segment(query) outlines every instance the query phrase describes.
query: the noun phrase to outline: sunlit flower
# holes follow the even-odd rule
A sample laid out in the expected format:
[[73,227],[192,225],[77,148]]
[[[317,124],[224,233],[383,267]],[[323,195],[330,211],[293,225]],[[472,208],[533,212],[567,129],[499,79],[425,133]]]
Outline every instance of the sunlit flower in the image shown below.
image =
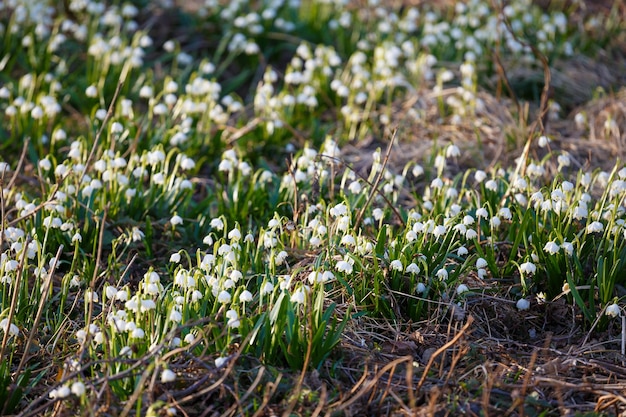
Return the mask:
[[229,292],[224,290],[223,290],[219,293],[218,297],[218,301],[223,304],[229,303],[231,300],[231,296]]
[[406,272],[408,273],[415,274],[419,274],[420,272],[420,268],[414,263],[410,263],[406,268]]
[[301,286],[292,294],[290,299],[291,301],[299,304],[303,304],[305,301],[305,295],[304,290]]
[[601,222],[597,221],[594,221],[588,225],[586,229],[587,233],[598,233],[603,231],[603,225]]
[[169,369],[164,369],[161,374],[161,382],[164,383],[173,382],[176,378],[176,374],[172,371]]
[[336,217],[343,216],[347,215],[347,207],[345,204],[341,203],[331,208],[329,212],[331,216]]
[[214,229],[215,229],[219,231],[223,230],[224,226],[224,225],[223,221],[219,218],[213,218],[210,223],[210,226]]
[[552,255],[556,254],[559,250],[560,248],[558,244],[553,241],[549,241],[551,242],[547,242],[543,249],[544,249],[544,251]]
[[571,256],[573,253],[574,248],[572,243],[570,242],[564,241],[560,246],[568,256]]
[[402,272],[403,270],[403,265],[401,261],[397,259],[392,261],[391,261],[390,265],[391,269]]
[[441,268],[436,272],[436,276],[442,281],[447,279],[448,277],[448,272],[445,268]]
[[52,399],[63,399],[68,397],[71,393],[70,387],[66,385],[61,386],[61,387],[54,389],[49,393],[49,397]]
[[219,357],[215,359],[215,365],[217,368],[221,368],[222,367],[228,362],[229,358],[230,357]]
[[458,295],[460,295],[464,293],[469,291],[469,290],[468,286],[464,284],[460,284],[457,288],[456,291]]
[[350,274],[353,272],[353,268],[352,264],[344,260],[337,262],[336,267],[337,271],[347,273],[345,274]]
[[609,305],[606,309],[605,314],[611,317],[617,317],[621,315],[621,311],[620,306],[614,303],[614,304]]
[[80,381],[75,381],[77,382],[72,383],[71,388],[70,390],[72,394],[77,395],[75,396],[80,397],[85,394],[86,390],[84,383]]
[[520,265],[520,271],[525,274],[532,275],[536,274],[536,269],[537,269],[535,264],[531,262],[525,262]]
[[15,324],[11,323],[9,325],[9,322],[7,318],[0,320],[0,329],[4,332],[6,332],[8,327],[8,332],[10,336],[15,336],[19,335],[19,329]]

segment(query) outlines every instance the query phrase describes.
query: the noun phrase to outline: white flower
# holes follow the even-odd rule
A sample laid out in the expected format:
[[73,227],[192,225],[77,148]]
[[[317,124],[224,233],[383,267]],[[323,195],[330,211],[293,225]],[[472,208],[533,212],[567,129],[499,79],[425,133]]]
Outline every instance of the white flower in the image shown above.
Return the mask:
[[331,208],[329,212],[331,216],[336,217],[343,216],[347,214],[347,207],[345,204],[341,203]]
[[593,221],[592,223],[588,225],[586,229],[587,233],[591,233],[602,232],[603,230],[603,224],[598,221]]
[[446,227],[442,225],[439,225],[435,227],[433,231],[433,235],[438,238],[446,234]]
[[223,304],[229,303],[231,301],[231,297],[230,293],[224,290],[220,292],[218,296],[218,301]]
[[486,179],[487,175],[484,171],[481,170],[477,170],[475,173],[474,178],[477,183],[481,183],[482,182]]
[[274,285],[270,282],[266,282],[262,287],[261,290],[261,294],[266,295],[266,294],[270,294],[272,293],[274,289]]
[[164,383],[172,382],[176,379],[176,375],[174,372],[169,369],[164,369],[161,374],[161,382]]
[[70,395],[71,391],[69,387],[65,385],[58,388],[54,389],[49,393],[49,397],[52,399],[61,399],[66,398]]
[[452,144],[450,144],[446,149],[446,156],[447,158],[454,157],[458,157],[462,154],[461,153],[459,149],[456,145]]
[[619,305],[615,304],[608,305],[606,309],[605,314],[612,317],[617,317],[621,315],[621,311]]
[[497,190],[497,183],[495,180],[491,179],[492,180],[488,180],[485,184],[485,186],[488,190],[495,191]]
[[143,339],[145,335],[144,331],[140,328],[137,328],[133,330],[131,334],[131,338],[142,339]]
[[348,187],[349,191],[353,194],[358,194],[361,192],[362,188],[361,184],[357,181],[352,181]]
[[443,187],[443,182],[440,178],[436,178],[431,181],[430,187],[434,189],[439,189]]
[[462,246],[457,249],[457,255],[460,256],[464,256],[468,254],[468,249],[464,246]]
[[347,274],[351,274],[353,271],[353,265],[348,262],[344,260],[337,262],[336,267],[337,271],[346,273]]
[[284,263],[288,256],[288,254],[285,250],[281,251],[276,255],[275,260],[276,265],[281,265]]
[[464,293],[469,291],[469,289],[466,284],[461,284],[457,287],[456,291],[458,295],[460,295]]
[[525,262],[520,265],[520,271],[525,274],[532,275],[536,273],[536,269],[537,269],[535,264],[531,262]]
[[488,218],[489,216],[488,211],[484,208],[480,208],[476,210],[476,217],[481,218]]
[[509,208],[505,207],[502,207],[499,212],[499,216],[500,216],[506,220],[511,220],[512,218],[512,214]]
[[172,309],[170,313],[169,318],[172,322],[177,322],[175,323],[181,322],[182,318],[182,313],[175,309]]
[[8,319],[6,318],[0,321],[0,330],[4,331],[5,333],[8,327],[8,329],[9,335],[13,336],[17,336],[19,333],[19,329],[16,325],[12,323],[9,325]]
[[178,215],[174,215],[170,220],[170,221],[173,227],[174,226],[179,225],[183,223],[183,219]]
[[219,218],[215,218],[211,220],[210,225],[213,228],[219,231],[223,230],[224,226],[224,225],[223,221]]
[[422,166],[418,164],[417,164],[413,167],[412,172],[413,176],[417,178],[418,177],[424,174],[424,170]]
[[493,228],[498,228],[501,224],[500,218],[497,216],[493,216],[490,220],[490,226]]
[[422,282],[418,283],[416,289],[416,293],[420,294],[426,291],[426,287]]
[[251,302],[253,298],[253,296],[251,292],[247,290],[245,290],[240,294],[239,298],[240,302],[244,303],[245,302]]
[[140,241],[145,237],[144,233],[137,227],[135,225],[132,229],[131,233],[132,241],[135,242]]
[[523,298],[517,301],[516,305],[519,310],[528,310],[530,306],[530,301],[527,300]]
[[181,257],[180,253],[176,252],[177,253],[173,253],[170,257],[169,262],[175,263],[179,263],[181,259]]
[[444,268],[440,268],[436,273],[436,275],[440,280],[444,280],[448,278],[448,271]]
[[396,260],[391,261],[390,265],[391,269],[398,271],[403,271],[403,265],[401,261],[396,259]]
[[547,146],[551,141],[547,136],[540,136],[538,140],[538,143],[539,147],[543,148]]
[[296,290],[292,295],[290,299],[291,301],[299,304],[303,304],[305,300],[305,294],[303,288],[301,287]]
[[561,245],[561,247],[567,255],[571,256],[573,253],[573,244],[570,242],[564,241]]
[[341,244],[345,246],[354,246],[356,245],[356,241],[353,236],[349,235],[344,235],[341,240]]
[[468,229],[466,233],[465,234],[465,238],[468,240],[472,240],[477,238],[478,236],[476,230],[472,229]]
[[86,390],[84,383],[80,381],[75,381],[71,386],[71,393],[79,397],[85,394]]
[[227,362],[229,358],[230,357],[219,357],[215,359],[215,364],[217,368],[220,368],[224,366]]
[[235,240],[236,241],[240,240],[241,236],[241,232],[237,228],[233,228],[228,234],[228,238],[231,240]]
[[419,274],[420,272],[420,268],[414,263],[412,263],[408,265],[406,269],[406,272],[413,274]]
[[476,267],[479,268],[483,268],[487,267],[488,263],[484,258],[478,258],[476,262]]
[[560,248],[558,244],[553,241],[549,241],[551,242],[547,242],[543,249],[544,249],[544,251],[552,255],[556,254],[559,250]]

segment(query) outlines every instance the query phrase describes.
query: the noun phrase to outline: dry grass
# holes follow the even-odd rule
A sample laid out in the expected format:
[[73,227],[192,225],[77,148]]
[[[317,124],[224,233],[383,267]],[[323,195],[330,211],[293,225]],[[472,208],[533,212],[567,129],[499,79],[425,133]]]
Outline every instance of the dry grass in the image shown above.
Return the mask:
[[[361,317],[350,322],[337,353],[318,370],[300,373],[266,366],[256,359],[233,352],[233,358],[225,368],[217,369],[212,365],[215,358],[207,356],[183,355],[173,369],[184,376],[169,390],[157,383],[144,394],[144,403],[163,401],[174,404],[180,415],[199,416],[358,415],[437,416],[452,415],[517,416],[582,414],[592,412],[602,415],[626,415],[626,364],[619,352],[620,329],[611,326],[606,332],[590,335],[580,327],[578,312],[562,298],[521,313],[507,295],[512,283],[470,281],[474,292],[461,306],[444,302],[432,306],[433,313],[428,321],[416,323]],[[398,126],[397,142],[390,152],[389,166],[399,172],[410,161],[422,162],[436,146],[454,142],[463,151],[452,173],[472,168],[511,166],[523,147],[528,130],[538,111],[530,106],[522,116],[512,100],[484,91],[478,94],[485,106],[474,115],[454,124],[448,119],[441,120],[437,95],[429,91],[418,91],[410,99],[393,104],[391,126]],[[552,148],[568,151],[577,167],[610,169],[618,158],[626,161],[626,89],[609,92],[624,79],[614,68],[625,68],[623,62],[610,67],[598,61],[578,57],[570,61],[558,63],[553,70],[554,98],[572,109],[570,113],[548,123],[546,133],[553,138]],[[388,132],[383,127],[359,141],[345,146],[343,158],[358,172],[365,172],[371,165],[371,151],[378,147],[385,149]],[[115,408],[111,393],[104,383],[101,388],[101,410],[94,410],[94,415],[120,415],[124,410]],[[509,79],[543,80],[541,69],[516,68],[508,72]],[[588,130],[577,129],[573,117],[580,112],[587,114]],[[55,416],[72,415],[71,403],[58,404]],[[601,85],[608,94],[594,99],[594,89]],[[407,117],[410,108],[421,116],[417,119]],[[531,156],[542,152],[532,145]],[[607,119],[616,121],[614,125],[606,129]]]

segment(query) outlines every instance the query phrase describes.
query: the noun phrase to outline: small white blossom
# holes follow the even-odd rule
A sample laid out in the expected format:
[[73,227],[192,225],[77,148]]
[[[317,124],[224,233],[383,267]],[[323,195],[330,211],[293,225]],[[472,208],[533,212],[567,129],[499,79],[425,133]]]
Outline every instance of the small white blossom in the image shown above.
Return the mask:
[[530,301],[527,300],[523,298],[517,301],[516,306],[519,310],[528,310],[530,306]]
[[560,248],[558,244],[553,241],[549,241],[544,247],[544,251],[552,255],[556,254],[559,250]]
[[460,295],[464,293],[469,291],[469,290],[468,286],[464,284],[460,284],[457,288],[456,291],[458,295]]
[[524,274],[530,275],[534,275],[536,273],[536,269],[537,269],[535,264],[531,262],[525,262],[520,265],[520,271]]
[[84,383],[80,381],[75,381],[71,386],[71,393],[72,393],[78,397],[80,397],[85,394],[86,390]]
[[391,269],[402,272],[403,270],[403,265],[401,261],[396,259],[396,260],[391,261],[390,265]]
[[588,225],[586,229],[587,233],[598,233],[603,231],[603,224],[598,221],[593,221],[592,223]]
[[247,302],[251,302],[253,298],[253,296],[251,292],[247,290],[245,290],[240,294],[239,298],[240,302],[244,303]]
[[353,268],[352,264],[344,260],[337,262],[336,267],[337,271],[347,273],[345,274],[350,274],[353,272]]
[[169,369],[164,369],[161,374],[161,382],[164,383],[172,382],[176,379],[176,375],[174,372]]
[[448,277],[448,272],[445,268],[441,268],[436,272],[436,276],[442,281],[447,279]]
[[619,305],[615,304],[608,305],[605,312],[606,314],[607,315],[611,317],[617,317],[621,315],[621,311]]

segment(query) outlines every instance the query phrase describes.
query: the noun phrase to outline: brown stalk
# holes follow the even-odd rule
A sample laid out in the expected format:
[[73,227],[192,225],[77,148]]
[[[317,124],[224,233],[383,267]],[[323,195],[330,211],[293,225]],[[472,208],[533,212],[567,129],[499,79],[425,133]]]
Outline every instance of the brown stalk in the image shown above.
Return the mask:
[[93,144],[86,162],[85,163],[85,169],[83,170],[78,182],[78,184],[81,184],[83,179],[86,174],[88,169],[94,158],[97,147],[98,149],[98,144],[106,126],[113,114],[114,107],[122,87],[124,83],[124,79],[119,79],[118,83],[112,99],[110,103],[106,114],[98,131],[95,136]]
[[393,211],[398,220],[402,225],[406,227],[406,223],[398,210],[384,194],[379,188],[374,186],[369,180],[359,173],[353,169],[351,165],[340,158],[334,157],[327,155],[321,154],[317,157],[330,159],[339,163],[351,171],[363,181],[369,185],[371,189],[375,191],[385,202],[389,208]]
[[265,408],[276,391],[282,378],[282,374],[279,374],[274,382],[268,382],[265,387],[262,403],[260,405],[258,410],[254,413],[252,417],[258,417],[264,413]]
[[24,139],[24,143],[20,157],[14,173],[11,179],[7,185],[7,188],[10,189],[12,188],[14,184],[17,179],[18,174],[21,169],[24,162],[29,143],[30,143],[30,139],[31,138],[27,137]]
[[[98,276],[101,262],[105,226],[109,207],[109,203],[106,204],[100,226],[97,249],[96,260],[92,277],[89,287],[90,295],[89,293],[87,321],[84,327],[88,329],[92,321],[93,307],[94,302],[93,300],[93,296],[95,292],[95,283]],[[85,352],[85,348],[90,342],[91,336],[89,331],[87,331],[86,339],[79,349],[78,356],[82,356]]]
[[[30,242],[30,237],[25,243],[20,259],[20,261],[16,273],[15,285],[13,287],[14,291],[12,296],[11,303],[7,320],[7,327],[3,331],[3,335],[2,344],[0,347],[0,358],[4,359],[5,358],[4,354],[8,341],[10,330],[10,326],[12,322],[16,307],[17,303],[18,295],[20,291],[21,279],[26,257],[27,247]],[[5,410],[6,404],[2,408],[2,416]],[[0,193],[2,192],[0,189]]]
[[469,315],[466,323],[460,331],[448,342],[435,351],[431,356],[425,368],[416,388],[416,391],[420,392],[419,391],[423,385],[428,375],[428,372],[431,368],[436,358],[444,352],[455,344],[466,332],[472,324],[474,320],[473,316]]
[[[19,377],[23,366],[28,356],[29,348],[35,334],[38,330],[39,321],[41,319],[51,285],[52,277],[56,269],[63,249],[63,245],[60,245],[55,256],[53,264],[43,283],[43,288],[41,292],[41,296],[37,312],[30,332],[24,348],[24,353],[19,363],[16,373]],[[26,248],[24,248],[25,252]]]
[[366,202],[359,212],[355,220],[354,229],[357,230],[363,218],[365,211],[371,203],[374,196],[381,180],[382,180],[386,166],[389,160],[390,155],[397,133],[397,129],[395,129],[392,135],[389,143],[387,149],[384,159],[379,172],[375,180],[372,188]]
[[[385,365],[381,370],[377,372],[373,379],[361,384],[361,381],[365,381],[368,377],[366,371],[358,384],[363,386],[356,393],[346,401],[339,404],[336,411],[344,410],[373,389],[381,379],[384,374],[394,370],[396,366],[404,362],[408,362],[412,365],[414,359],[413,356],[403,356]],[[351,392],[354,392],[354,387]]]

